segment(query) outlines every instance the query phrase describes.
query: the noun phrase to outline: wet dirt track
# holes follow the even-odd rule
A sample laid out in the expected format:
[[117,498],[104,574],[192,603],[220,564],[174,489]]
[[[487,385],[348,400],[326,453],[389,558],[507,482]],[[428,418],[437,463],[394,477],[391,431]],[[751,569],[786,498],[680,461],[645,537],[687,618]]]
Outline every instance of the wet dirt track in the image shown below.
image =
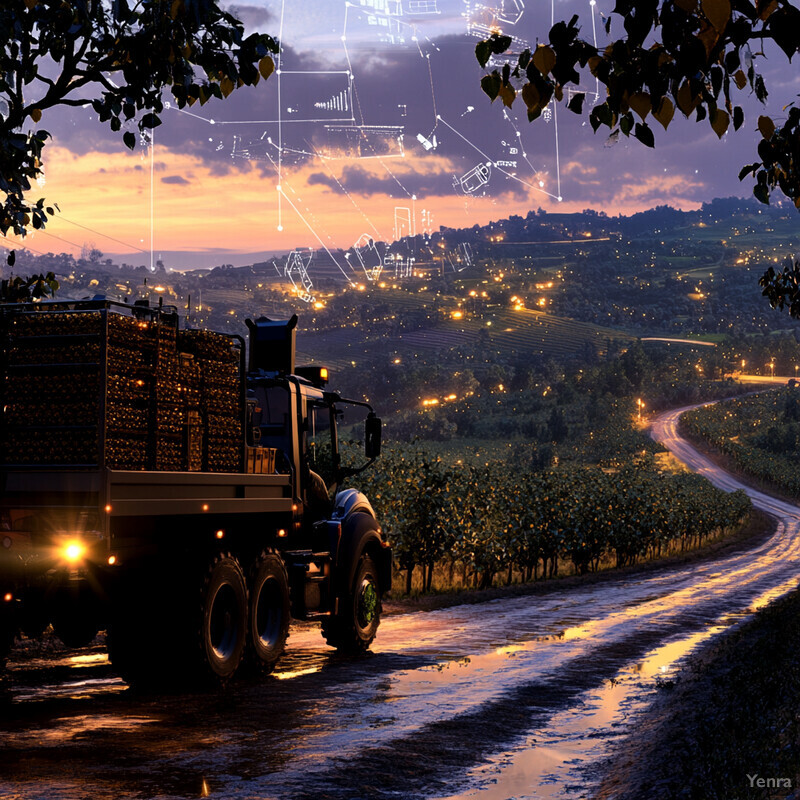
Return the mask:
[[[800,563],[799,508],[748,489],[754,503],[779,519],[776,534],[758,546],[718,560],[560,589],[545,594],[384,618],[371,656],[361,661],[338,658],[312,626],[294,628],[280,669],[267,680],[240,683],[222,695],[134,695],[112,672],[101,650],[26,653],[18,649],[0,699],[0,798],[6,800],[104,798],[360,798],[479,798],[590,797],[602,761],[647,705],[661,682],[671,681],[682,656],[799,583]],[[653,434],[693,467],[725,489],[739,488],[739,484],[676,436],[677,411],[658,419]]]

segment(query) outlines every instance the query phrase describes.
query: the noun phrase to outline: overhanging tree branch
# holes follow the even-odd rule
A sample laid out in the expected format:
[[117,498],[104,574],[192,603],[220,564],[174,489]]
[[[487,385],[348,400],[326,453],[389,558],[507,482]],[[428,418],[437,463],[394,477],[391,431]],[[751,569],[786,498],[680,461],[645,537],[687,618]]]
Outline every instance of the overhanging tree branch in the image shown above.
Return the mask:
[[[31,203],[26,196],[42,168],[42,153],[49,135],[46,130],[21,131],[27,120],[38,126],[45,111],[60,106],[78,107],[91,104],[99,117],[115,131],[121,130],[123,120],[134,120],[142,133],[160,124],[163,91],[170,91],[174,105],[180,108],[215,97],[224,98],[237,88],[255,85],[275,69],[271,54],[278,53],[278,42],[267,34],[255,34],[245,37],[243,23],[219,7],[218,0],[188,1],[140,0],[130,6],[123,0],[87,3],[58,0],[11,0],[0,5],[0,98],[8,102],[8,114],[0,122],[0,233],[24,234],[29,227],[42,228],[54,211],[41,200]],[[136,137],[128,130],[122,136],[127,147],[135,148]],[[38,73],[44,64],[50,75]],[[38,94],[27,86],[45,89]]]
[[[734,103],[735,92],[749,91],[764,104],[768,91],[755,63],[765,55],[751,52],[750,43],[771,40],[790,59],[800,51],[800,10],[789,0],[664,0],[618,0],[604,27],[609,34],[613,18],[621,19],[626,34],[599,48],[581,38],[577,15],[552,25],[546,42],[511,57],[484,76],[480,83],[487,96],[510,107],[521,98],[530,122],[538,118],[551,102],[562,102],[587,74],[606,89],[587,113],[593,131],[609,128],[611,140],[633,136],[646,146],[655,147],[655,133],[649,122],[654,119],[666,132],[678,110],[684,117],[707,122],[720,139],[731,128],[738,131],[746,120],[742,107]],[[758,160],[740,170],[739,179],[754,178],[754,197],[766,204],[776,189],[800,208],[800,111],[791,100],[784,108],[786,119],[776,120],[764,114],[758,117]],[[800,317],[800,263],[796,263],[779,277],[770,269],[761,280],[764,293],[775,307],[788,307],[792,315]],[[476,57],[483,67],[513,46],[511,37],[495,34],[475,46]],[[576,92],[566,103],[570,111],[583,115],[587,91]]]

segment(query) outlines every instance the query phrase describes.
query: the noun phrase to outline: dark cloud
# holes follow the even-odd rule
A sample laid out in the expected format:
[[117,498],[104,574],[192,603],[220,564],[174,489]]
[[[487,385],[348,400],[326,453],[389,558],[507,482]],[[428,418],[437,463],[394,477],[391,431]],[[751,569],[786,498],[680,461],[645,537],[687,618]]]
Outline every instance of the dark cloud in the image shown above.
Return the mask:
[[311,174],[308,179],[308,185],[325,185],[335,192],[341,192],[342,188],[350,193],[366,196],[381,194],[396,196],[415,195],[419,197],[433,195],[447,195],[453,192],[453,175],[445,172],[419,172],[374,174],[357,165],[345,165],[337,181],[329,175],[319,172]]
[[[451,171],[412,171],[373,173],[356,164],[344,165],[340,175],[334,177],[330,174],[319,172],[312,173],[307,180],[308,185],[322,185],[337,193],[346,192],[360,196],[387,195],[394,197],[406,198],[412,195],[419,198],[451,195],[455,192],[461,192],[459,180],[461,174]],[[501,174],[498,178],[495,194],[513,194],[519,197],[527,196],[527,191],[523,184],[506,175]]]
[[275,16],[272,11],[264,7],[250,4],[234,3],[226,6],[226,10],[243,22],[247,31],[272,32],[266,30],[266,27],[272,25],[275,21]]
[[190,185],[190,181],[180,175],[169,175],[161,178],[161,182],[165,184],[184,185]]

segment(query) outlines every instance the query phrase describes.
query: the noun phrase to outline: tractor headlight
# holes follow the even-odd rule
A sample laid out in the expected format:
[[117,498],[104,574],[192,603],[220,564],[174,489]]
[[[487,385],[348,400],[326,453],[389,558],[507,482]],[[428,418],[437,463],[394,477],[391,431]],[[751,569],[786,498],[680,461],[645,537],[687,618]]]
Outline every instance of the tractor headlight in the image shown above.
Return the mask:
[[61,547],[61,556],[70,566],[75,566],[84,560],[87,552],[86,546],[80,540],[67,540]]

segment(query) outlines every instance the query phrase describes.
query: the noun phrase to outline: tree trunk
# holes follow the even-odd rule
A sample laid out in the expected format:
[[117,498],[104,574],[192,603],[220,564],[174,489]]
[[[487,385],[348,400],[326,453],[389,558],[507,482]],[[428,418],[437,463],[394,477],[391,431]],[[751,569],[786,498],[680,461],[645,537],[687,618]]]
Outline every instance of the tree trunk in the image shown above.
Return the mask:
[[412,590],[412,577],[414,569],[414,565],[412,564],[407,568],[406,585],[406,595],[410,595]]

